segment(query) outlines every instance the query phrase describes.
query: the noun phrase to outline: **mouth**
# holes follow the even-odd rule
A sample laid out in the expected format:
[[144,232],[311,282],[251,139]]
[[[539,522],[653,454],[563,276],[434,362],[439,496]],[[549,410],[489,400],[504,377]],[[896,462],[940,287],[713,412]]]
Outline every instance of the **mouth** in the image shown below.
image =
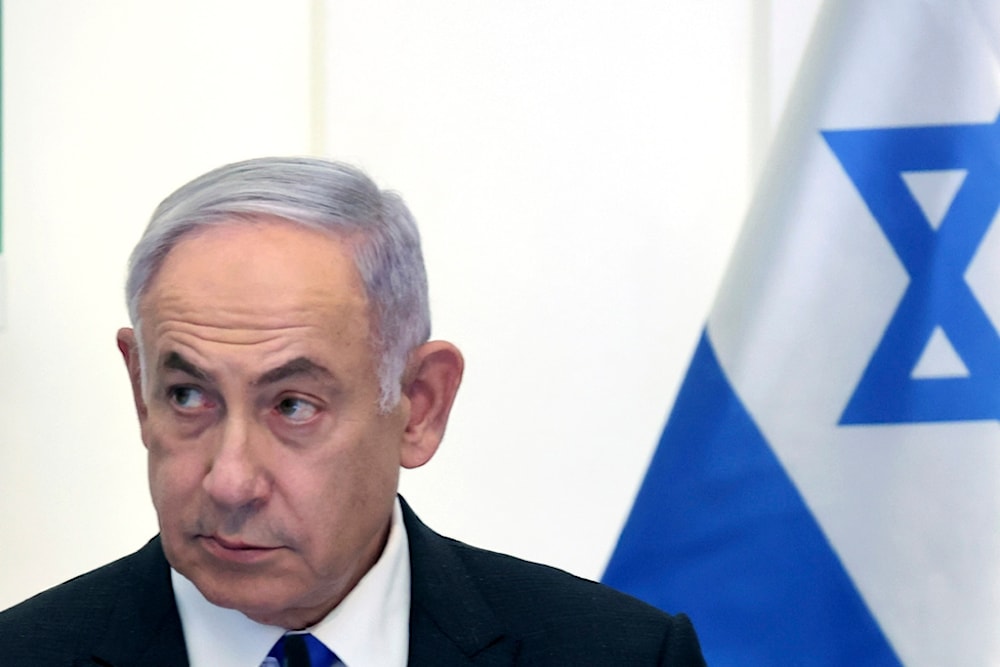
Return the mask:
[[197,539],[207,553],[218,559],[229,563],[252,564],[266,559],[279,551],[281,547],[254,544],[235,539],[229,539],[216,535],[199,535]]

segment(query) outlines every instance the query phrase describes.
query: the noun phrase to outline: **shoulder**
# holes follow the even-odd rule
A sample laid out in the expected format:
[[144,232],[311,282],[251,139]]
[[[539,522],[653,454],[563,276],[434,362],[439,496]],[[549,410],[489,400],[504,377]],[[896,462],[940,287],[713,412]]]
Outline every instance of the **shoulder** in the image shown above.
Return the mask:
[[54,620],[81,617],[82,623],[92,622],[95,615],[114,603],[117,591],[126,584],[136,566],[137,554],[132,554],[87,573],[78,576],[32,597],[0,613],[0,627],[8,628],[13,624],[29,623],[43,626]]
[[146,583],[151,578],[158,579],[156,572],[160,572],[169,587],[169,572],[157,540],[153,540],[139,551],[38,594],[0,613],[0,634],[3,638],[5,655],[24,656],[28,662],[18,664],[54,664],[65,657],[80,654],[82,645],[104,635],[108,624],[113,615],[121,612],[122,595],[134,595],[137,588],[147,588]]
[[480,549],[452,541],[452,545],[465,564],[476,586],[491,603],[495,612],[506,625],[522,636],[538,639],[538,650],[558,650],[564,659],[567,646],[579,646],[585,654],[592,655],[596,645],[623,658],[634,653],[644,653],[649,656],[672,656],[665,664],[701,665],[697,638],[689,618],[682,614],[668,614],[641,601],[602,584],[575,576],[555,568]]
[[[575,664],[645,664],[695,666],[704,665],[698,641],[690,620],[682,614],[669,614],[611,588],[552,567],[481,549],[438,535],[419,522],[414,515],[407,523],[414,569],[414,595],[422,594],[439,600],[449,596],[475,596],[483,602],[505,634],[519,642],[518,654],[522,664],[542,665]],[[417,564],[416,559],[429,559],[432,565]],[[465,602],[452,599],[454,606],[461,607]],[[436,581],[440,590],[433,590]]]

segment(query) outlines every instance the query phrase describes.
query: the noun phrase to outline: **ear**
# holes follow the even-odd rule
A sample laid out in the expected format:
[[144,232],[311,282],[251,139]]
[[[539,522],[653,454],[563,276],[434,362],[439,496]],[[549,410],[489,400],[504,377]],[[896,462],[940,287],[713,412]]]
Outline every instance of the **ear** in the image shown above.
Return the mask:
[[137,341],[134,330],[130,328],[123,328],[118,331],[117,338],[117,345],[123,357],[128,373],[132,389],[136,410],[141,426],[144,425],[148,411],[142,393],[142,385],[140,355]]
[[412,353],[402,392],[410,405],[401,454],[401,465],[406,468],[416,468],[429,461],[436,451],[443,437],[450,412],[461,381],[464,368],[464,360],[459,350],[452,344],[442,341],[432,341],[421,346]]

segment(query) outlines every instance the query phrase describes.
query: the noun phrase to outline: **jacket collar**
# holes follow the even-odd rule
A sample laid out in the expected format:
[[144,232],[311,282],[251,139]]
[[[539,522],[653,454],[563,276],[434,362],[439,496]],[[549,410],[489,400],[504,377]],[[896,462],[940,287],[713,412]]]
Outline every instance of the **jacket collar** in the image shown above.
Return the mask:
[[457,550],[457,543],[435,533],[419,520],[405,501],[400,497],[409,543],[411,566],[410,667],[429,665],[468,665],[487,666],[512,665],[517,647],[516,642],[505,635],[503,626],[476,586]]
[[155,667],[159,666],[186,667],[188,663],[183,634],[170,580],[169,567],[162,550],[160,538],[156,536],[130,559],[129,568],[123,575],[115,604],[108,621],[106,632],[97,644],[91,661],[82,663],[116,667]]

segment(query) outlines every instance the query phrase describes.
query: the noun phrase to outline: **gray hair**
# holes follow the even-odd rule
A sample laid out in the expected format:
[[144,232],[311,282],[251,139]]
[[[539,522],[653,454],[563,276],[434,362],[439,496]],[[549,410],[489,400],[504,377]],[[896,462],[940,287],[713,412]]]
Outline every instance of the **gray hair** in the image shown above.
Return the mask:
[[139,304],[169,252],[184,235],[218,224],[240,221],[251,223],[263,217],[273,217],[347,238],[369,302],[374,349],[379,358],[380,410],[388,410],[399,401],[402,375],[410,352],[430,337],[430,319],[426,275],[416,223],[402,199],[394,192],[381,190],[362,171],[347,164],[314,158],[260,158],[226,165],[199,177],[175,191],[159,205],[130,257],[126,290],[127,305],[133,326],[140,330]]

